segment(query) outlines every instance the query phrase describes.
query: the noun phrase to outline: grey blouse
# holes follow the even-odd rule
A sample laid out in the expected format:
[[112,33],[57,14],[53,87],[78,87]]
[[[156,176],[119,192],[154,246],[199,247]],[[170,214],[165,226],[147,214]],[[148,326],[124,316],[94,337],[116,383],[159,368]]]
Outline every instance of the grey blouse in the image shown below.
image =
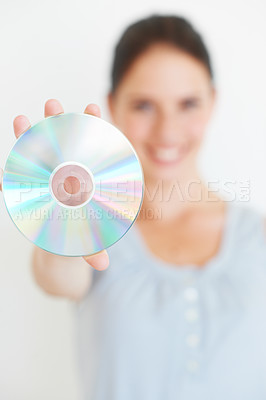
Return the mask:
[[266,242],[263,223],[263,217],[259,211],[241,204],[228,202],[225,228],[219,252],[201,268],[192,264],[175,266],[164,262],[152,255],[142,240],[135,224],[123,238],[109,249],[110,265],[106,271],[93,271],[93,282],[84,300],[78,303],[75,312],[77,324],[77,337],[78,353],[84,399],[93,400],[266,400]]

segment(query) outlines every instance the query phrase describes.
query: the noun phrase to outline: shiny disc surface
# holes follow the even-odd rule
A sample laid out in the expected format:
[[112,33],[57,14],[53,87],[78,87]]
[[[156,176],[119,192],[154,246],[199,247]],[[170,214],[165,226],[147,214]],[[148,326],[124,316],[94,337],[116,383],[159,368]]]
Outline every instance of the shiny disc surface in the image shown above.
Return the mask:
[[67,113],[46,118],[33,126],[19,137],[9,154],[4,170],[3,181],[3,191],[5,203],[11,218],[19,230],[32,242],[45,250],[58,255],[73,256],[90,255],[109,247],[117,241],[126,233],[137,217],[142,201],[144,186],[142,169],[136,153],[128,140],[119,130],[109,123],[99,118],[85,114]]

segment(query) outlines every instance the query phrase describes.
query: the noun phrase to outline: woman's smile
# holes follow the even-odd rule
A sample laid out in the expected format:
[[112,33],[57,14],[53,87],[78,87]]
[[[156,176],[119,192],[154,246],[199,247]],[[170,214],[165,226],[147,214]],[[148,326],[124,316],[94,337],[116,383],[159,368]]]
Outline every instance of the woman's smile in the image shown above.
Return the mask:
[[154,163],[157,164],[162,167],[171,167],[181,162],[183,158],[186,154],[186,150],[184,148],[178,147],[174,145],[153,145],[151,144],[146,146],[146,154],[149,159]]

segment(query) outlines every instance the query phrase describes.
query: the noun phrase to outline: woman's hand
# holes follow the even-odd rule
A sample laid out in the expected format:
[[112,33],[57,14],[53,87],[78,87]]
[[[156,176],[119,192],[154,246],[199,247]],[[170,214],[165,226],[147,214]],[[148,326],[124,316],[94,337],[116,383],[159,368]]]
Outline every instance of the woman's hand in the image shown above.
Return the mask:
[[[87,263],[92,267],[98,270],[103,270],[107,268],[109,264],[108,253],[104,250],[91,256],[86,256],[82,258],[87,262],[85,264],[81,257],[68,257],[58,256],[47,252],[35,246],[33,256],[33,273],[38,284],[49,293],[56,295],[68,297],[77,300],[83,296],[87,289],[91,279],[91,271],[86,264]],[[13,120],[14,133],[17,138],[24,132],[28,130],[31,126],[29,119],[23,115],[19,115]],[[64,113],[63,107],[58,100],[50,99],[45,104],[44,115],[47,117]],[[94,104],[90,104],[85,108],[84,113],[100,117],[100,110],[98,106]],[[0,190],[2,190],[1,184],[3,171],[0,168]]]

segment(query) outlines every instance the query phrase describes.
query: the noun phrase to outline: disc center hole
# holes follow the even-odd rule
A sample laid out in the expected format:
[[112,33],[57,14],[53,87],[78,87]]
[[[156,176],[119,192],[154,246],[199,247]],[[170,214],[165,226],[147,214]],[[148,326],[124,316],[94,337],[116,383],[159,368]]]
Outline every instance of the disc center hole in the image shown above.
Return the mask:
[[51,194],[54,198],[61,206],[72,207],[79,207],[90,201],[94,193],[94,181],[93,176],[90,170],[85,167],[81,164],[74,163],[70,162],[66,162],[58,165],[54,171],[53,171],[49,181],[49,189]]
[[75,194],[79,192],[80,190],[80,183],[79,179],[74,176],[68,176],[64,181],[64,190],[69,194]]

